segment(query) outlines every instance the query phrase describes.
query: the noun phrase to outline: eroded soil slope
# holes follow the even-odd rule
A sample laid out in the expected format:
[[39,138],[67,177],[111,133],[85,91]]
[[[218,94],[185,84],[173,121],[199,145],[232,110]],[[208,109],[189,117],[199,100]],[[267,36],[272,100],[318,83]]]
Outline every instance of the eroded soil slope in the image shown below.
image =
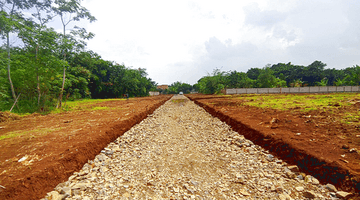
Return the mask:
[[89,108],[82,108],[78,111],[66,112],[58,114],[52,114],[44,116],[38,115],[34,115],[22,118],[18,120],[0,123],[0,167],[0,199],[39,199],[43,197],[59,183],[66,180],[73,172],[78,170],[89,160],[93,159],[109,143],[114,140],[142,120],[172,96],[159,96],[157,97],[133,98],[126,100],[120,100],[103,102],[93,105]]
[[285,111],[267,108],[260,108],[244,105],[244,100],[240,97],[229,96],[199,95],[188,95],[188,97],[213,115],[228,123],[235,130],[242,134],[247,138],[276,154],[282,159],[291,164],[296,164],[304,171],[314,176],[324,183],[331,183],[344,190],[351,192],[360,192],[360,157],[359,153],[360,145],[360,135],[359,128],[353,125],[344,123],[337,119],[337,115],[343,114],[349,111],[345,109],[359,109],[357,104],[347,108],[337,105],[328,105],[331,106],[337,106],[337,109],[327,109],[333,111],[330,112],[325,109],[320,112],[316,111],[301,112],[296,109]]

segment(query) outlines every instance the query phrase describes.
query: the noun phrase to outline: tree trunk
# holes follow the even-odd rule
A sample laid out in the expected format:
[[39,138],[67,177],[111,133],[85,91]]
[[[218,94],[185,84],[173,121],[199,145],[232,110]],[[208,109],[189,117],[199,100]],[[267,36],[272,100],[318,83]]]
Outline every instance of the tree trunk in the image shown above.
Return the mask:
[[59,97],[58,102],[57,108],[61,108],[62,104],[62,101],[64,89],[66,75],[65,71],[66,73],[66,67],[64,67],[63,78],[62,86]]
[[[66,76],[66,68],[64,65],[63,80],[62,86],[59,97],[58,102],[57,108],[61,108],[62,101],[64,89],[65,82]],[[65,25],[62,17],[61,15],[61,19],[63,24],[63,45],[65,42],[65,37],[66,25]],[[66,54],[64,49],[64,62],[66,59]]]
[[7,46],[8,60],[7,67],[8,77],[12,93],[12,95],[14,99],[14,101],[16,100],[16,96],[13,85],[11,78],[10,67],[11,58],[10,57],[10,47],[9,36],[9,32],[7,32]]
[[36,59],[37,67],[36,65],[37,77],[37,83],[38,99],[38,106],[40,106],[41,92],[40,85],[39,74],[39,70],[38,55],[38,50],[39,46],[37,46],[36,49]]

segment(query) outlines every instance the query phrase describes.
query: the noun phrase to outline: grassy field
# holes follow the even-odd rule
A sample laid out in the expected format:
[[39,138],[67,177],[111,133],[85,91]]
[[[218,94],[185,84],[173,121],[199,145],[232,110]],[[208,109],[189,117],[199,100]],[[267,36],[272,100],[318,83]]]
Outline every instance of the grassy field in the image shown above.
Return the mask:
[[115,109],[113,108],[101,106],[97,106],[95,105],[102,102],[113,101],[123,101],[127,99],[85,99],[83,100],[79,100],[66,102],[63,107],[64,108],[54,110],[50,113],[59,113],[67,111],[71,111],[88,110],[98,110]]
[[289,111],[304,112],[304,113],[313,111],[322,112],[327,112],[331,114],[341,115],[341,122],[346,123],[359,123],[360,115],[360,93],[334,93],[332,94],[285,94],[287,95],[281,94],[249,94],[237,96],[233,96],[232,98],[241,99],[242,101],[242,105],[246,105],[253,106],[261,108],[269,108],[278,110]]
[[61,129],[62,128],[45,128],[41,129],[36,129],[28,131],[15,131],[9,132],[3,135],[0,135],[0,141],[5,139],[18,137],[22,137],[33,138],[38,136],[45,135],[54,131],[57,131]]

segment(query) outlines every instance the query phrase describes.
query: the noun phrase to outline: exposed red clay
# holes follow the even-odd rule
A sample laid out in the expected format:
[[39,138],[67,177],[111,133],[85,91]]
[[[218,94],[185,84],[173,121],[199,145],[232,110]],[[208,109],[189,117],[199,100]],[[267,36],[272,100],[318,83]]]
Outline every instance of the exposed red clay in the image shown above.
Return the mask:
[[[0,199],[38,199],[42,198],[58,184],[65,181],[76,171],[80,170],[84,164],[95,157],[109,143],[113,141],[136,124],[140,122],[171,97],[171,95],[163,96],[139,98],[132,98],[126,101],[109,101],[96,104],[96,107],[110,107],[110,109],[98,110],[83,110],[43,116],[35,115],[23,118],[19,120],[0,123],[0,136],[11,132],[20,133],[24,133],[16,137],[0,140],[0,185],[6,188],[0,187]],[[29,157],[27,160],[33,159],[32,163],[27,165],[26,161],[22,162],[17,161],[26,155]]]
[[[317,178],[323,183],[331,183],[338,187],[339,189],[357,194],[359,199],[360,185],[360,156],[356,153],[349,153],[349,149],[343,149],[341,145],[345,143],[349,146],[359,146],[358,141],[353,138],[349,138],[349,142],[336,136],[337,131],[358,131],[341,124],[330,124],[329,127],[320,127],[315,126],[316,122],[309,124],[302,118],[285,111],[279,111],[268,109],[261,109],[253,107],[240,105],[239,100],[226,98],[221,96],[213,95],[199,95],[194,94],[186,96],[205,109],[209,113],[230,125],[232,129],[243,135],[248,139],[261,146],[288,163],[292,165],[296,164],[304,172],[312,175]],[[347,163],[341,161],[340,154],[346,154],[346,159]],[[273,124],[268,122],[275,118],[277,122]],[[317,142],[310,142],[314,138],[318,138]],[[296,135],[299,131],[302,135]]]

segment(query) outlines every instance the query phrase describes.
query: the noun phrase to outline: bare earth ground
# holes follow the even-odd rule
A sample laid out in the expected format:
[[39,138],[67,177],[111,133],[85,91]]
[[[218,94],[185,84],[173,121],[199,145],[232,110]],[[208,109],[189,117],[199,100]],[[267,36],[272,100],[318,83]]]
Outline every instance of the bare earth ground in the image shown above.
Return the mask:
[[331,183],[346,191],[360,193],[360,153],[352,148],[360,149],[360,136],[359,127],[349,124],[342,123],[333,119],[339,114],[346,112],[344,109],[359,109],[358,105],[348,108],[337,107],[338,113],[332,113],[322,112],[317,111],[301,112],[296,110],[282,111],[272,109],[251,107],[252,106],[241,105],[243,101],[241,98],[232,98],[228,96],[204,95],[193,94],[187,96],[196,103],[204,108],[208,112],[226,122],[236,131],[245,136],[246,138],[276,154],[276,155],[290,164],[296,164],[304,171],[314,176],[324,183]]
[[[172,96],[159,96],[157,97],[133,98],[126,100],[121,100],[101,102],[94,105],[97,109],[93,109],[85,107],[78,111],[66,112],[58,114],[50,114],[45,116],[37,115],[32,115],[13,121],[9,121],[0,123],[0,138],[5,136],[9,138],[0,139],[0,199],[39,199],[44,197],[46,193],[52,190],[59,183],[67,180],[69,176],[80,169],[89,159],[93,159],[106,145],[120,136],[134,125],[140,122]],[[102,110],[101,107],[108,107]]]

